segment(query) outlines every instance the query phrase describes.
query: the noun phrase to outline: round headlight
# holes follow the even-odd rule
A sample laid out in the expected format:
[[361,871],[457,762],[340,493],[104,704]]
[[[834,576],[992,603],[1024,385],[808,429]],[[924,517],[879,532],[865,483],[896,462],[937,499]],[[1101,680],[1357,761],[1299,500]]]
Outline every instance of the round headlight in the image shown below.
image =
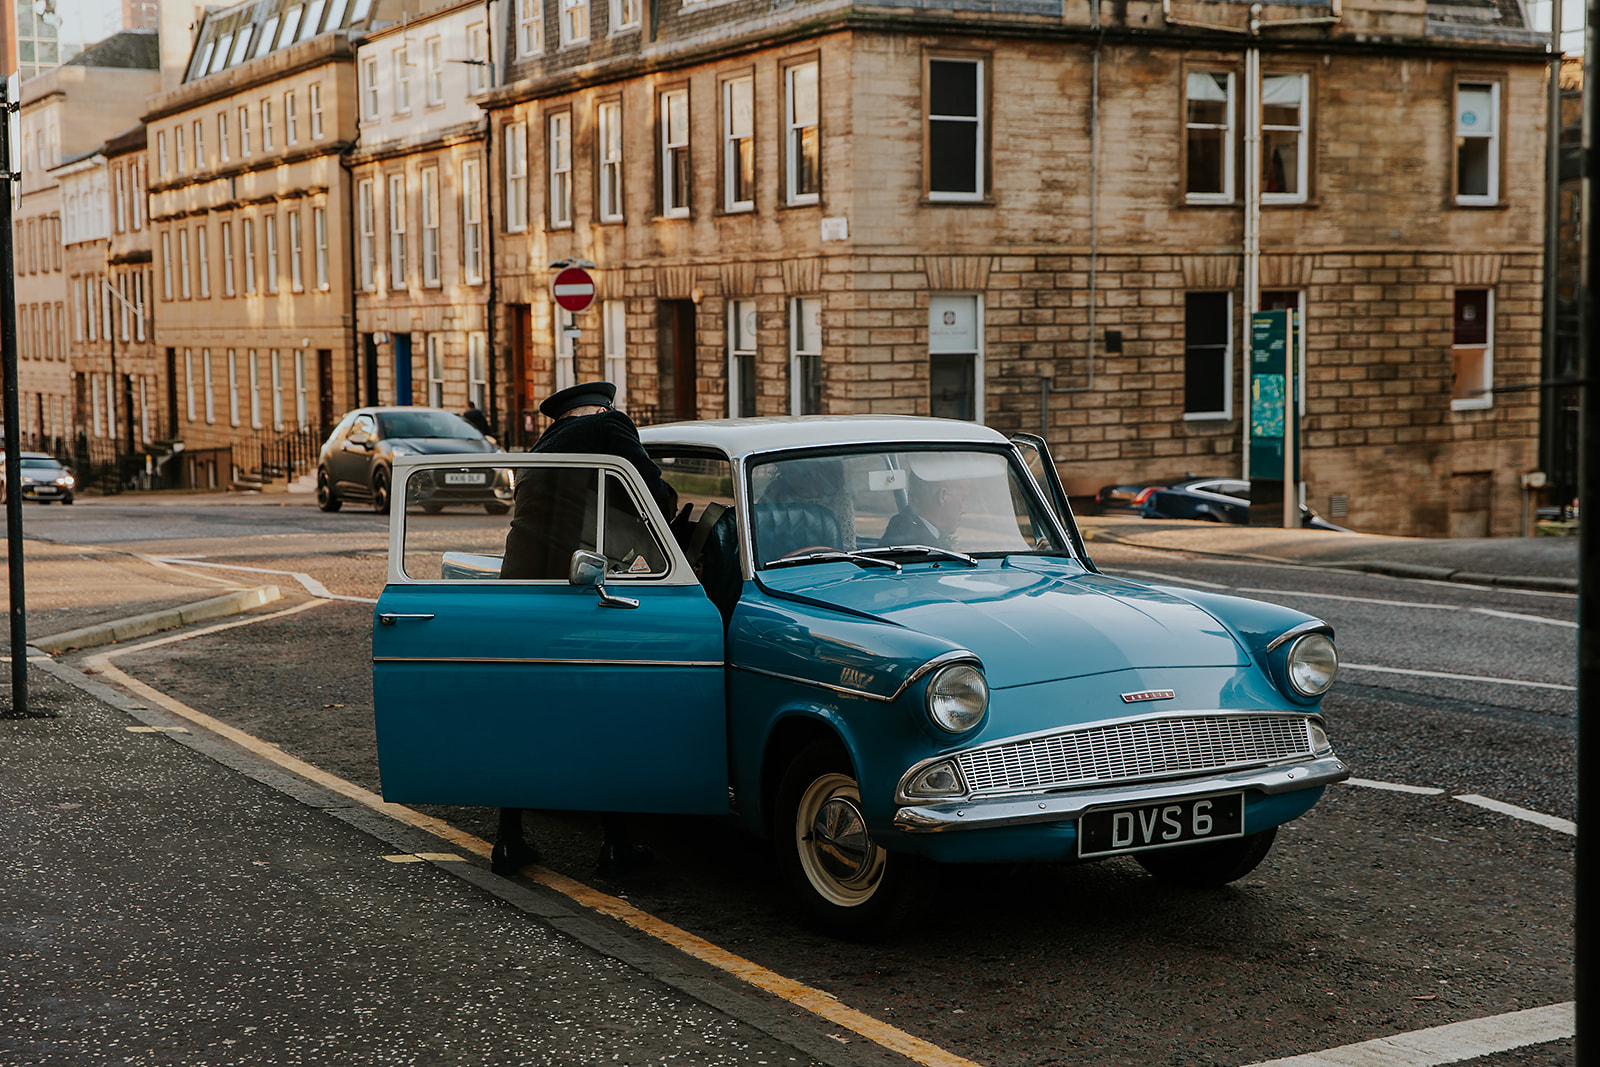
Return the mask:
[[1330,688],[1337,676],[1338,658],[1332,641],[1326,634],[1312,633],[1296,639],[1290,647],[1287,657],[1286,672],[1290,684],[1298,694],[1307,697],[1320,696]]
[[940,729],[953,734],[965,733],[977,725],[982,719],[987,709],[989,698],[988,688],[981,670],[972,664],[958,663],[943,667],[936,671],[930,680],[926,693],[926,700],[929,717]]

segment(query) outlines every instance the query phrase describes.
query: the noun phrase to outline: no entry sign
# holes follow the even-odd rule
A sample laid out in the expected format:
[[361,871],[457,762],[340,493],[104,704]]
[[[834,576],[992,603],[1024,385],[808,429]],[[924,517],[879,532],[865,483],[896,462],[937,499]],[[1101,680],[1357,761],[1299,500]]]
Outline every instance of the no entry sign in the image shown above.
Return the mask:
[[591,275],[584,269],[573,267],[567,267],[558,272],[552,283],[552,293],[558,305],[566,311],[576,313],[585,310],[593,303],[596,293],[595,283]]

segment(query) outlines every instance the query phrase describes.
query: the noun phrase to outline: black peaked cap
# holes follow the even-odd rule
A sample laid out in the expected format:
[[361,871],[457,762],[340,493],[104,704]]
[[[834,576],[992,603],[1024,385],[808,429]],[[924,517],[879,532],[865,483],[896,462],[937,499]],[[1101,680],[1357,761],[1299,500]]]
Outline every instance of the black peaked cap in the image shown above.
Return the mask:
[[554,393],[540,404],[539,411],[548,418],[558,418],[574,408],[591,405],[612,406],[615,399],[616,385],[606,381],[595,381],[575,385]]

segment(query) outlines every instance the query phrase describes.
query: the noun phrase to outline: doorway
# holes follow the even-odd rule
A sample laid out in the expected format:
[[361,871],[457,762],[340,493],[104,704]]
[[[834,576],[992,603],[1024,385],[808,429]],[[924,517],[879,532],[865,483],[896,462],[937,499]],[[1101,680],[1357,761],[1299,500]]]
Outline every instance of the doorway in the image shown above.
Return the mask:
[[695,304],[684,300],[658,301],[657,358],[660,384],[657,417],[660,421],[677,420],[692,420],[697,418],[695,323]]
[[408,333],[396,333],[391,335],[396,406],[412,406],[412,335]]

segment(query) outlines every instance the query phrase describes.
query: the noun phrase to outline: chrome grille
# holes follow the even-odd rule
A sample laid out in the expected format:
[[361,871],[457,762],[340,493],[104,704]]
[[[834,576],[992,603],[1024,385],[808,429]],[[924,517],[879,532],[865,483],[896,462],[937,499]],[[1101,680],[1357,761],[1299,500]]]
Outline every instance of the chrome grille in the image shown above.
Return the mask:
[[1126,722],[1029,739],[961,753],[957,760],[971,794],[982,794],[1061,788],[1210,772],[1312,755],[1308,719],[1278,716],[1209,716]]

